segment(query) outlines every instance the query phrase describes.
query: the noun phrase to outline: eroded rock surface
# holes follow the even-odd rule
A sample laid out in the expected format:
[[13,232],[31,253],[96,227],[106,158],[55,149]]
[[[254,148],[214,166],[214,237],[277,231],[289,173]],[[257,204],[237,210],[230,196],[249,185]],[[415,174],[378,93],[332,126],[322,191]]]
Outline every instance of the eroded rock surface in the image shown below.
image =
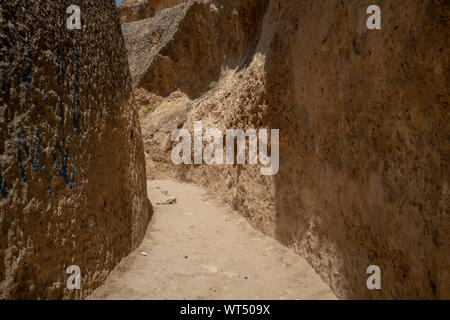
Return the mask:
[[118,8],[120,15],[120,19],[122,23],[126,23],[146,19],[152,17],[162,10],[166,8],[174,6],[183,2],[185,2],[188,0],[123,0]]
[[[448,210],[449,156],[448,69],[448,5],[440,1],[403,2],[385,0],[382,4],[382,30],[368,30],[366,10],[371,3],[346,0],[336,2],[271,0],[264,16],[251,16],[252,21],[260,19],[257,41],[248,43],[249,54],[229,54],[236,59],[233,65],[221,56],[215,43],[200,40],[200,33],[191,32],[189,43],[196,43],[196,51],[189,55],[184,42],[173,40],[163,43],[144,70],[152,70],[141,84],[155,94],[169,97],[172,104],[161,102],[154,112],[144,117],[143,131],[150,177],[176,176],[181,179],[203,184],[220,195],[258,228],[294,248],[308,260],[341,298],[450,298],[450,221]],[[203,128],[276,128],[280,129],[280,171],[273,177],[261,176],[257,166],[209,166],[173,165],[169,156],[175,143],[169,140],[174,129],[185,128],[192,132],[194,120],[203,120]],[[221,63],[216,72],[219,86],[198,97],[182,81],[198,83],[196,77],[205,70],[202,58],[211,55]],[[214,12],[201,19],[202,7],[186,12],[172,39],[185,32],[183,21],[190,21],[188,31],[204,28]],[[381,266],[382,290],[368,290],[366,269],[371,265]],[[179,68],[173,68],[174,61],[183,61]],[[224,32],[235,29],[220,26]],[[183,66],[188,66],[189,74],[183,72]],[[183,94],[192,98],[187,103]],[[238,19],[246,19],[244,11]]]
[[[124,43],[114,1],[104,0],[23,2],[18,0],[2,1],[0,8],[0,73],[1,77],[0,112],[0,298],[83,298],[102,283],[112,268],[142,241],[152,210],[146,192],[145,167],[141,134],[136,107],[131,93],[132,87]],[[66,8],[77,3],[81,9],[83,24],[82,30],[70,30],[66,28]],[[79,266],[82,278],[80,290],[70,290],[65,286],[69,275],[65,270],[72,265]]]
[[197,97],[209,90],[210,83],[218,80],[223,67],[235,68],[252,53],[252,49],[255,45],[260,31],[260,26],[267,2],[250,0],[240,1],[222,1],[218,2],[191,0],[177,6],[164,10],[153,18],[140,21],[123,26],[124,35],[129,55],[130,68],[135,86],[157,94],[161,96],[167,96],[179,89],[191,97]]

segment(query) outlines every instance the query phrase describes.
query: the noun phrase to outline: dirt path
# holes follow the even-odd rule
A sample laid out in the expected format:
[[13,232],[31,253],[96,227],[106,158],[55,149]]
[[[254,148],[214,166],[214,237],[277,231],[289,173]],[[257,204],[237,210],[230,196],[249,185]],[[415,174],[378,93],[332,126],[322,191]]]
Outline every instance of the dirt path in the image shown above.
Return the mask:
[[[149,197],[155,208],[155,213],[144,240],[140,247],[123,260],[112,272],[103,286],[97,289],[89,298],[94,299],[335,299],[334,295],[306,261],[272,239],[255,230],[238,214],[209,196],[206,191],[194,185],[165,180],[148,181]],[[171,196],[177,197],[177,203],[169,205],[157,205],[158,201],[166,199]],[[148,256],[141,255],[141,251],[147,252]],[[163,192],[168,191],[167,197]]]

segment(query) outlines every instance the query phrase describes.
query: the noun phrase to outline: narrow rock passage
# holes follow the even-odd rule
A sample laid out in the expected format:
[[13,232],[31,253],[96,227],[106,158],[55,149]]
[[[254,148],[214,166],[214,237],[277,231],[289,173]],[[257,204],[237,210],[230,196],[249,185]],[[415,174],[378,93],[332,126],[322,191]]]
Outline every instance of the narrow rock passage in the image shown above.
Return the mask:
[[[239,214],[222,204],[203,189],[195,185],[165,180],[148,181],[149,197],[156,209],[144,240],[138,249],[121,261],[111,273],[106,282],[91,295],[88,299],[336,299],[333,293],[303,258],[252,228]],[[170,197],[176,197],[177,203],[166,205],[157,205]],[[148,256],[142,255],[144,251]]]

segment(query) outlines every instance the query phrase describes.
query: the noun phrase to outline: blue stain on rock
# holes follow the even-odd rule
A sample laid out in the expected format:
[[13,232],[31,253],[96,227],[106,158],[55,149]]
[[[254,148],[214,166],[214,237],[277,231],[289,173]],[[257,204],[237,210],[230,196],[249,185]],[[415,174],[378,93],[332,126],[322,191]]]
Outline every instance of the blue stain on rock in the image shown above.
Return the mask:
[[36,132],[37,143],[36,148],[35,158],[33,166],[34,172],[38,172],[39,170],[39,158],[41,143],[42,143],[39,131],[38,129]]
[[39,171],[39,159],[41,143],[41,139],[40,134],[38,129],[36,132],[36,137],[37,141],[36,144],[34,161],[32,160],[29,147],[27,141],[22,133],[18,133],[18,146],[17,144],[19,166],[21,173],[22,180],[27,184],[27,178],[25,173],[25,169],[22,157],[22,146],[25,151],[26,155],[26,160],[33,166],[33,170],[35,173]]
[[74,126],[77,133],[79,133],[79,121],[81,113],[80,89],[79,72],[79,57],[77,52],[75,52],[76,68],[76,110],[74,110],[73,121],[74,119]]
[[22,150],[21,146],[22,142],[24,143],[24,147],[26,154],[28,160],[29,158],[29,151],[24,135],[21,133],[19,133],[18,136],[18,143],[17,147],[18,151],[18,156],[19,166],[21,173],[22,180],[26,183],[27,183],[27,178],[25,173],[25,169],[23,164],[22,155]]
[[[69,80],[67,76],[65,64],[61,57],[60,49],[58,47],[57,52],[58,75],[57,78],[59,105],[60,121],[62,126],[64,126],[65,119],[64,100],[64,94],[65,88],[69,88]],[[81,102],[80,85],[80,77],[79,73],[80,65],[80,59],[78,53],[75,51],[74,55],[76,64],[75,69],[75,100],[70,99],[72,104],[73,114],[73,120],[74,128],[78,134],[80,130]]]
[[3,198],[7,198],[8,194],[7,187],[5,181],[3,179],[1,168],[0,169],[0,193],[2,197]]
[[[67,163],[68,153],[68,149],[65,150],[64,155],[63,153],[60,144],[57,142],[56,141],[55,147],[53,153],[54,164],[60,176],[66,176],[67,170],[67,166],[66,168]],[[60,152],[62,156],[62,166],[60,167],[57,160],[57,152]]]
[[[63,151],[58,141],[55,145],[55,147],[53,152],[54,164],[60,176],[62,176],[66,184],[69,188],[72,188],[74,184],[75,178],[75,173],[73,172],[72,171],[71,178],[72,181],[69,182],[67,175],[67,166],[69,150],[66,148],[63,154]],[[61,167],[58,163],[57,159],[57,155],[58,151],[62,156],[62,160]]]
[[64,61],[61,60],[60,50],[58,47],[57,52],[58,73],[57,79],[58,91],[60,110],[60,118],[61,124],[63,127],[64,123],[64,112],[63,93],[63,89],[64,79],[66,79]]
[[68,183],[68,186],[71,190],[75,182],[75,174],[76,173],[72,172],[71,177],[71,181],[72,182]]
[[[29,42],[27,46],[28,48],[28,57],[25,59],[27,60],[26,71],[25,76],[22,77],[19,73],[19,72],[16,65],[12,62],[10,63],[10,64],[14,71],[20,81],[26,83],[27,85],[31,84],[32,78],[33,63],[32,58],[33,50],[33,44]],[[11,60],[12,61],[12,57],[11,52],[7,52]]]
[[49,194],[52,196],[54,195],[53,191],[52,191],[50,183],[48,181],[47,185],[47,189]]
[[6,81],[6,75],[5,70],[2,66],[1,69],[2,85],[2,89],[4,96],[5,102],[8,103],[8,89]]

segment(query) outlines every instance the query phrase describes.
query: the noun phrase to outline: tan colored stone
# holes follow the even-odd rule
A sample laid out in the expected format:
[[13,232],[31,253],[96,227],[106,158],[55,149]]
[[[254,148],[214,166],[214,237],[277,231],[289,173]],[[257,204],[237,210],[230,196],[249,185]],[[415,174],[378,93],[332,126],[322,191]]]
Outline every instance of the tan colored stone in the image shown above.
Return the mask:
[[186,0],[123,0],[119,6],[118,5],[118,10],[120,14],[121,22],[126,23],[146,19],[152,17],[162,10],[179,4],[188,1]]
[[248,57],[258,38],[260,26],[266,5],[266,1],[226,1],[215,4],[209,1],[191,1],[165,10],[152,18],[136,22],[123,26],[123,31],[129,56],[129,62],[133,83],[137,87],[165,97],[179,89],[192,98],[197,97],[209,90],[209,84],[219,79],[222,67],[237,68],[242,61]]
[[[44,0],[25,4],[18,0],[7,0],[0,4],[0,69],[1,73],[0,102],[0,298],[42,299],[83,298],[99,286],[118,262],[139,244],[145,233],[152,211],[146,192],[145,167],[142,142],[136,107],[131,93],[132,89],[125,48],[117,13],[113,1],[85,0],[80,2],[83,25],[82,31],[66,29],[66,8],[74,2]],[[66,286],[66,268],[75,264],[81,268],[81,289],[70,291]]]
[[[231,66],[222,60],[217,75],[219,86],[195,99],[188,108],[155,120],[147,116],[143,130],[149,174],[161,178],[176,173],[179,179],[200,183],[213,190],[261,230],[295,249],[307,259],[340,298],[387,299],[450,299],[450,222],[448,212],[449,156],[448,70],[448,27],[449,7],[440,1],[405,2],[384,1],[382,5],[382,31],[365,28],[367,3],[347,0],[335,2],[271,0],[258,32],[258,42],[250,45],[246,55],[234,55],[238,62]],[[172,130],[182,127],[192,131],[194,120],[203,120],[203,128],[280,128],[280,172],[273,177],[262,177],[257,166],[173,166],[170,155],[174,143],[169,140]],[[164,90],[155,85],[145,87],[164,96],[179,88],[190,95],[191,88],[180,86],[177,78],[191,80],[181,69],[163,68],[155,58],[145,70],[165,70]],[[192,74],[202,74],[204,65],[198,62],[216,48],[208,42],[198,42],[197,51],[186,64]],[[382,276],[382,290],[367,290],[367,266],[380,265]],[[189,59],[183,47],[169,41],[160,50],[168,66],[181,51],[183,59]],[[193,21],[188,30],[209,25],[189,11],[183,21]],[[183,34],[185,25],[180,23],[176,34]],[[225,32],[233,28],[220,27]]]

